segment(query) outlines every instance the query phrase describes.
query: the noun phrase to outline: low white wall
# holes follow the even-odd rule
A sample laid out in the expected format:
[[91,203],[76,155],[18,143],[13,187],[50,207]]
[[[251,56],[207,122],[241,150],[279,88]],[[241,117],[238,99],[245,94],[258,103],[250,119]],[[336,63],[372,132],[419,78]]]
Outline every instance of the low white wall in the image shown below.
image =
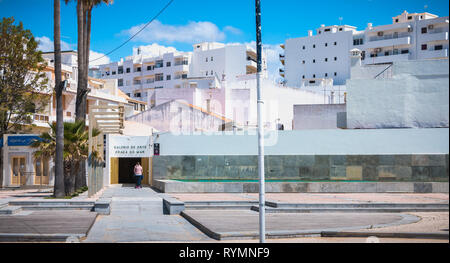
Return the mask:
[[[271,131],[266,134],[265,143],[265,155],[335,155],[346,154],[350,155],[385,154],[449,154],[449,128],[437,128],[435,129],[384,129],[362,130],[311,130],[289,131]],[[224,132],[211,135],[188,135],[154,134],[154,142],[160,144],[160,155],[257,155],[257,134]]]
[[294,105],[294,119],[293,130],[314,129],[337,129],[337,113],[346,111],[346,104],[320,104],[318,105]]
[[448,60],[436,60],[434,61],[411,61],[394,63],[393,68],[393,77],[389,79],[352,79],[347,81],[348,98],[347,101],[347,128],[420,128],[449,127],[449,78],[448,71],[449,67]]

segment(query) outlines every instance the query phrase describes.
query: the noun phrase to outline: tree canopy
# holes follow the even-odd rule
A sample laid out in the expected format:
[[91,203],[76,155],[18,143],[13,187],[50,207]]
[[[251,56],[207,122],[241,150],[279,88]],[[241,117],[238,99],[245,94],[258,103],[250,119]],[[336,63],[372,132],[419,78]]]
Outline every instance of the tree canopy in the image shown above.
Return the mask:
[[25,126],[33,123],[33,114],[42,111],[47,105],[49,101],[48,93],[51,89],[47,86],[48,80],[44,71],[46,64],[42,56],[42,52],[38,50],[38,43],[33,36],[30,30],[24,29],[23,24],[14,25],[14,18],[3,18],[0,22],[0,136],[7,133],[15,133],[24,129]]

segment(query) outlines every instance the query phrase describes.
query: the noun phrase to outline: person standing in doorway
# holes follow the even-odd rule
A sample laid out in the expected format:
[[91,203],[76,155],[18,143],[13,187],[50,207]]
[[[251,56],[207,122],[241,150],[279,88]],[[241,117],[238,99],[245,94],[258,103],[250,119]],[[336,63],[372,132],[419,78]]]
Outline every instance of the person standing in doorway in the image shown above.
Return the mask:
[[134,173],[136,180],[136,184],[135,188],[138,189],[138,188],[142,188],[141,183],[143,177],[142,173],[143,169],[139,162],[138,161],[134,167]]

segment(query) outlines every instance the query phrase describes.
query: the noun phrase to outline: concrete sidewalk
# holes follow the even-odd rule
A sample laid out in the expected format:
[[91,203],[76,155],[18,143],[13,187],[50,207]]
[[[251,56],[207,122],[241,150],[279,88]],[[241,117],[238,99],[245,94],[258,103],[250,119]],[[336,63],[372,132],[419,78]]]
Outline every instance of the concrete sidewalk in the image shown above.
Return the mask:
[[162,203],[162,199],[157,192],[147,187],[140,189],[136,189],[132,186],[121,186],[119,185],[110,187],[105,190],[100,198],[106,199],[111,199],[111,214],[106,216],[100,215],[88,234],[87,238],[82,242],[99,242],[103,243],[118,242],[137,242],[160,241],[208,241],[210,239],[187,221],[179,215],[163,215]]

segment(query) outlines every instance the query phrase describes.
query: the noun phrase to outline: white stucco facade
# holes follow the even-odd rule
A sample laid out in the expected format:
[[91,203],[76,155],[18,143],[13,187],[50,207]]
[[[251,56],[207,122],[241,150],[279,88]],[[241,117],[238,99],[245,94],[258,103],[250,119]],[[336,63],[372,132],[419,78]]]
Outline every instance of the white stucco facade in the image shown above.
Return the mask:
[[358,70],[352,70],[354,77],[347,81],[348,98],[347,103],[347,128],[422,128],[449,127],[449,63],[447,58],[439,60],[419,60],[394,62],[391,68],[391,76],[383,78],[365,78],[357,75]]
[[284,78],[284,85],[302,87],[305,82],[314,81],[321,78],[333,79],[335,85],[344,85],[346,80],[350,78],[350,62],[348,56],[349,51],[356,48],[362,51],[364,65],[382,64],[400,61],[448,58],[448,47],[449,17],[440,17],[427,13],[409,13],[405,12],[393,18],[393,23],[388,25],[374,26],[370,22],[363,31],[357,31],[355,27],[345,25],[339,26],[322,26],[316,30],[316,36],[310,30],[307,37],[287,39],[282,46],[285,50],[284,54],[280,54],[280,59],[284,66],[280,71],[280,75]]

